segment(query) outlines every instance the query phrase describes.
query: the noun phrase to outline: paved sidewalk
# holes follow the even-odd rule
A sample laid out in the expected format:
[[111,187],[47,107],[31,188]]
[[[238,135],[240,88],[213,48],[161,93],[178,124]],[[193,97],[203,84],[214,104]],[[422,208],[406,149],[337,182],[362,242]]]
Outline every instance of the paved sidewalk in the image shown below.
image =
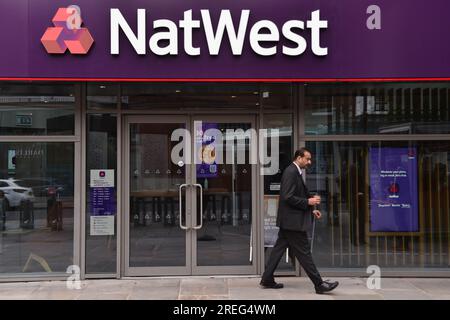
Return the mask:
[[191,277],[189,278],[165,278],[106,280],[88,280],[82,281],[82,288],[78,290],[67,289],[65,281],[26,282],[14,283],[0,283],[0,299],[55,299],[70,300],[74,299],[91,300],[99,299],[130,300],[142,299],[187,300],[197,299],[204,300],[279,300],[385,300],[399,299],[404,300],[430,300],[439,299],[450,300],[450,279],[390,278],[381,279],[381,289],[377,290],[368,289],[364,278],[331,278],[340,282],[339,288],[329,294],[323,295],[315,294],[311,283],[308,278],[288,277],[278,277],[276,281],[284,283],[285,287],[277,290],[271,289],[263,289],[258,286],[259,278],[253,277]]

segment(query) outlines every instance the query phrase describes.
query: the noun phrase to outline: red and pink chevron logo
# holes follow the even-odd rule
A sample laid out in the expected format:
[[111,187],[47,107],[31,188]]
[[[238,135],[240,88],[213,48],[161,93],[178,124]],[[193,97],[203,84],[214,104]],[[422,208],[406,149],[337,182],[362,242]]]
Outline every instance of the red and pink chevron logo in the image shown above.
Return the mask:
[[81,11],[79,7],[74,5],[64,8],[59,8],[52,20],[54,27],[48,27],[41,39],[41,42],[49,54],[64,54],[68,48],[71,54],[86,54],[91,47],[94,41],[88,29],[86,28],[81,28],[82,21],[81,16]]

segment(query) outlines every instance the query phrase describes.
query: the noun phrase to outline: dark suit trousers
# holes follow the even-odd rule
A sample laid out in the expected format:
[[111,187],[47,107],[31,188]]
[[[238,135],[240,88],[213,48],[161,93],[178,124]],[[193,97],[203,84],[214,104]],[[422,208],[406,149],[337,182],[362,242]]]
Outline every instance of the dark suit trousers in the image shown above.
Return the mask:
[[322,283],[322,279],[313,261],[310,249],[310,244],[306,232],[280,229],[278,234],[278,238],[274,247],[273,248],[265,269],[265,271],[262,277],[262,281],[266,283],[270,283],[274,282],[274,273],[283,255],[288,247],[291,251],[316,287]]

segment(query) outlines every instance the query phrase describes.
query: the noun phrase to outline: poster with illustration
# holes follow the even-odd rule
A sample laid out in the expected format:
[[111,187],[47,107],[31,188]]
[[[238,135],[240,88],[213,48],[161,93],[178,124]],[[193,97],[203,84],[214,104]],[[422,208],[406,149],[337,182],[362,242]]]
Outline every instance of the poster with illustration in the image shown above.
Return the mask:
[[[197,178],[213,178],[218,176],[218,165],[216,162],[216,145],[218,138],[216,135],[219,134],[218,124],[214,123],[198,122],[196,125],[196,152],[197,162],[196,166]],[[208,130],[210,129],[217,129],[215,130]]]

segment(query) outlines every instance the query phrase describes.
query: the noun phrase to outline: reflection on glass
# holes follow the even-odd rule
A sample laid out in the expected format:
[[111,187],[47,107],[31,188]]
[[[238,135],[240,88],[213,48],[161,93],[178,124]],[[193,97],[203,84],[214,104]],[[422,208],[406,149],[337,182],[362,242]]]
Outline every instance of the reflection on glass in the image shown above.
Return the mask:
[[311,85],[305,86],[305,134],[310,135],[369,134],[445,134],[450,133],[449,91],[450,87],[447,83],[373,83],[371,84]]
[[287,83],[273,83],[271,84],[261,84],[261,99],[264,110],[268,110],[270,109],[274,110],[287,109],[292,109],[293,105],[292,98],[292,85]]
[[74,143],[0,143],[0,273],[14,273],[65,272],[68,266],[73,264],[74,197]]
[[115,84],[107,83],[88,83],[87,86],[87,98],[86,96],[88,110],[112,110],[117,109],[118,105],[119,85]]
[[308,142],[307,147],[313,152],[313,164],[307,173],[308,184],[315,187],[314,192],[318,192],[322,198],[321,210],[324,218],[316,221],[314,252],[314,259],[321,268],[359,267],[364,268],[372,264],[390,268],[403,268],[448,267],[450,260],[449,251],[448,222],[450,218],[449,192],[450,170],[450,143],[446,141],[407,141],[403,142]]
[[60,84],[4,84],[0,83],[0,135],[74,135],[74,110],[75,106],[74,85]]
[[229,83],[219,83],[215,84],[209,83],[150,83],[134,84],[122,84],[121,100],[123,108],[141,110],[151,108],[178,109],[191,108],[189,109],[208,108],[248,108],[257,109],[260,105],[259,88],[257,84],[241,83],[237,85]]
[[[130,267],[163,266],[186,266],[186,232],[180,227],[179,196],[179,186],[185,183],[185,165],[174,165],[171,160],[171,149],[179,142],[171,141],[172,132],[179,128],[185,128],[184,124],[149,123],[145,124],[130,124],[130,211],[129,231]],[[182,215],[182,224],[186,225],[185,217]],[[184,198],[182,204],[186,203]],[[182,208],[183,213],[186,208]]]

